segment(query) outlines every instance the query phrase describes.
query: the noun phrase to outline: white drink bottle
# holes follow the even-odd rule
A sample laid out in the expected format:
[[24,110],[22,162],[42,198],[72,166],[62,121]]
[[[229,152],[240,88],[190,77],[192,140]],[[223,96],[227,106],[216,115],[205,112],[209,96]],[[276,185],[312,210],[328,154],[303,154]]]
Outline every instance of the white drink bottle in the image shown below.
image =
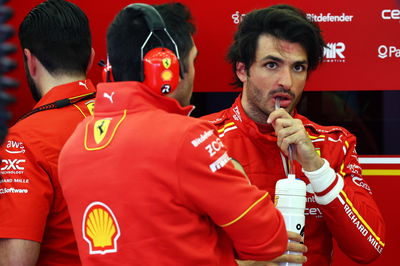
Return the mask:
[[[280,211],[283,215],[287,231],[294,232],[304,236],[305,215],[304,215],[306,200],[306,184],[302,180],[296,179],[292,176],[289,175],[288,178],[279,180],[276,184],[275,195],[275,202],[276,206]],[[298,266],[303,264],[284,262],[286,263],[280,263],[281,266]],[[302,253],[287,251],[286,254],[300,254]]]

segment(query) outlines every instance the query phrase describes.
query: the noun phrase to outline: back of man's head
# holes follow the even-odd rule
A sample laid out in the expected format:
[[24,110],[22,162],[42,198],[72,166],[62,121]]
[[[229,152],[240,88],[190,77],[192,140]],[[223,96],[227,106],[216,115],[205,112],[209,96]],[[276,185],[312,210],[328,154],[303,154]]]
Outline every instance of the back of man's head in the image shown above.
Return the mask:
[[92,43],[91,42],[91,34],[87,17],[81,9],[72,3],[64,0],[49,0],[40,4],[31,10],[24,19],[19,28],[19,37],[21,45],[23,49],[27,48],[37,58],[50,74],[55,75],[63,74],[80,75],[85,74],[90,60]]
[[302,11],[292,6],[286,5],[274,5],[267,8],[255,10],[247,14],[239,26],[238,30],[235,35],[233,44],[232,44],[228,53],[228,59],[232,65],[233,72],[236,79],[235,83],[238,87],[242,85],[241,81],[236,76],[236,62],[244,62],[247,72],[255,59],[255,55],[259,36],[265,34],[270,35],[278,39],[294,43],[298,43],[303,47],[307,54],[308,62],[308,70],[314,70],[323,59],[323,51],[325,44],[318,25],[308,20],[306,14]]
[[[142,11],[135,8],[126,7],[118,13],[109,27],[107,35],[107,47],[109,59],[112,66],[113,76],[116,81],[140,81],[141,61],[141,47],[144,43],[150,32],[149,27],[146,22]],[[180,57],[184,72],[187,72],[187,61],[190,50],[193,46],[193,42],[191,36],[195,31],[195,26],[191,23],[192,18],[190,12],[187,7],[179,3],[168,3],[170,4],[157,5],[153,7],[159,12],[165,23],[167,30],[177,44]],[[155,32],[155,36],[152,36],[144,48],[144,55],[150,50],[157,47],[166,47],[175,53],[175,48],[173,44],[166,34],[162,32]]]

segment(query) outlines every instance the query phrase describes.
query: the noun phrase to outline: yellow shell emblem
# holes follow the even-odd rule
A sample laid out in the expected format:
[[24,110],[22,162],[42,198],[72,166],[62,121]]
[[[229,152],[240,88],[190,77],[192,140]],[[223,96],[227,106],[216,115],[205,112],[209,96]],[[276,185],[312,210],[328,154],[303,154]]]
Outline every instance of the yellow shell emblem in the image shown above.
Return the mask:
[[89,245],[89,254],[103,254],[117,252],[117,241],[120,235],[120,230],[115,216],[109,207],[103,203],[99,202],[93,202],[86,208],[82,224],[83,228],[82,233],[85,240]]
[[96,143],[99,144],[104,138],[110,125],[111,119],[102,119],[95,122],[93,130],[94,130],[94,138]]
[[164,58],[162,59],[162,63],[164,67],[164,68],[168,69],[171,65],[171,59],[169,58]]
[[170,81],[172,79],[173,75],[172,71],[168,70],[164,70],[161,74],[162,80],[165,81]]

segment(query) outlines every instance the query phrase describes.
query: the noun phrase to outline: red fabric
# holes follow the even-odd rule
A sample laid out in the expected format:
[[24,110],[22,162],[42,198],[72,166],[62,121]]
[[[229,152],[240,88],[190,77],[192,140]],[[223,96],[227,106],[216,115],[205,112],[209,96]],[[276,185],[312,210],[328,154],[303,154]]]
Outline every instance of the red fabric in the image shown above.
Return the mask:
[[[87,105],[91,101],[87,100],[66,107],[38,112],[18,122],[10,128],[8,136],[0,150],[1,163],[0,200],[0,238],[26,239],[42,243],[38,265],[80,265],[77,248],[73,233],[70,219],[58,180],[57,165],[59,153],[63,145],[78,123],[86,116],[90,114]],[[90,80],[85,80],[66,84],[52,88],[37,104],[36,107],[59,100],[85,94],[96,91]]]
[[[306,266],[314,265],[316,266],[331,265],[332,239],[336,240],[343,251],[350,257],[358,262],[369,262],[380,256],[381,246],[377,241],[384,243],[385,227],[382,216],[372,197],[372,192],[358,185],[363,180],[357,154],[355,150],[356,140],[354,136],[341,127],[327,127],[318,125],[298,114],[293,117],[301,120],[310,136],[317,151],[324,158],[329,161],[331,167],[344,178],[344,187],[336,199],[326,206],[317,204],[310,184],[307,188],[307,194],[305,232],[305,243],[309,250],[306,254],[308,260]],[[211,121],[217,128],[221,138],[227,147],[230,155],[241,163],[252,183],[260,188],[270,192],[274,199],[275,182],[286,177],[280,151],[276,143],[276,138],[272,126],[264,125],[260,132],[259,128],[245,113],[241,105],[239,96],[231,108],[203,117],[203,119]],[[296,176],[309,184],[308,180],[304,175],[299,164],[296,162]],[[356,211],[359,215],[356,219],[353,215]],[[367,223],[370,229],[365,229]]]
[[[224,147],[215,133],[215,129],[210,123],[185,116],[192,108],[181,108],[176,100],[155,94],[142,84],[135,82],[99,83],[94,117],[85,119],[77,128],[62,150],[60,157],[60,182],[69,207],[81,257],[85,265],[235,265],[233,245],[239,257],[246,259],[271,259],[282,253],[286,247],[287,237],[282,216],[274,207],[266,192],[249,185],[229,160]],[[94,221],[100,221],[100,216],[92,216],[94,207],[107,210],[107,219],[110,223],[109,243],[102,246],[93,244],[99,234],[95,232],[94,237],[88,236],[88,216]],[[253,206],[243,217],[230,225],[226,225]],[[100,222],[94,222],[93,231],[100,231]]]

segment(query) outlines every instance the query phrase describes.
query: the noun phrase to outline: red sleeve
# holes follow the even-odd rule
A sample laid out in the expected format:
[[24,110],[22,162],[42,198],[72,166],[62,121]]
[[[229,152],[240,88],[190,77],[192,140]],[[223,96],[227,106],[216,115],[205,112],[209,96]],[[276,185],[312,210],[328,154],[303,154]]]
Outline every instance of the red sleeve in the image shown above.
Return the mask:
[[31,144],[34,140],[29,137],[29,142],[24,140],[23,136],[11,131],[0,149],[1,166],[0,167],[1,178],[0,185],[0,238],[26,239],[41,242],[46,222],[46,219],[51,205],[53,194],[51,183],[46,172],[41,166],[41,161],[38,155],[39,150]]
[[[320,205],[326,221],[333,235],[339,246],[347,256],[360,263],[368,263],[376,259],[381,254],[385,244],[385,226],[383,218],[372,196],[372,192],[362,177],[362,170],[358,161],[358,156],[355,149],[356,145],[356,139],[354,135],[349,134],[347,138],[343,138],[342,141],[334,143],[331,139],[332,148],[329,153],[321,155],[329,161],[336,173],[336,178],[343,178],[343,188],[338,193],[334,200],[326,205]],[[334,187],[334,183],[327,190]],[[324,191],[324,193],[329,193],[329,191]]]
[[249,185],[244,176],[233,167],[224,145],[217,135],[214,126],[203,121],[199,126],[188,131],[181,144],[180,153],[181,168],[178,173],[182,194],[189,208],[201,215],[207,215],[229,235],[240,259],[257,260],[269,260],[283,254],[287,246],[287,236],[283,218],[278,210],[274,206],[267,192],[259,190],[255,186]]

